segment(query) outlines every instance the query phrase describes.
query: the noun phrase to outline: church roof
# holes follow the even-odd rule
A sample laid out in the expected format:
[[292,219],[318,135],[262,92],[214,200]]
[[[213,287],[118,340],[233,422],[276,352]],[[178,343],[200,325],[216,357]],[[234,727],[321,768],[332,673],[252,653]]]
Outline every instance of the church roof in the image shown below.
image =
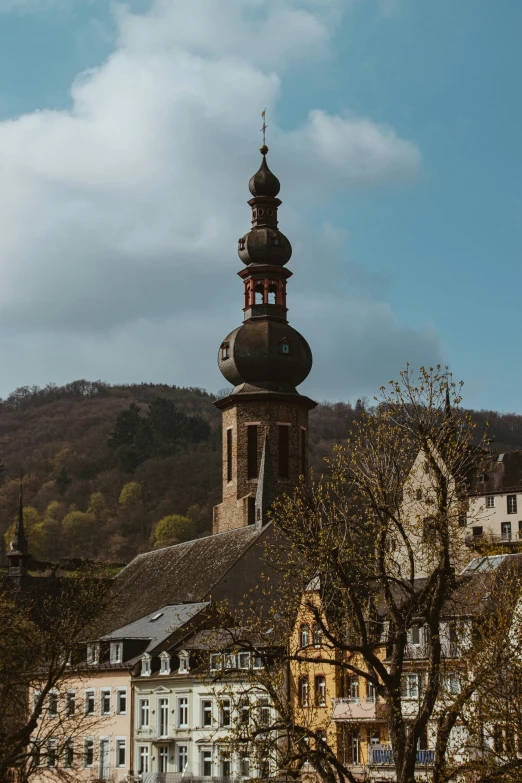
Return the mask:
[[120,626],[155,612],[168,605],[227,599],[233,605],[258,581],[261,572],[263,548],[261,539],[266,535],[267,528],[256,530],[253,525],[137,555],[115,578],[114,583],[118,598],[117,605],[117,614]]

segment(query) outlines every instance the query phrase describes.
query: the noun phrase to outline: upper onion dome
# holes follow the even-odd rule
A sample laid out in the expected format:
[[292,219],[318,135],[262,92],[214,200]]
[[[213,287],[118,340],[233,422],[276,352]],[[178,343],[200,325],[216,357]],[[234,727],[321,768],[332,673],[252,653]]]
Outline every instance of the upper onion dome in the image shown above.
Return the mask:
[[266,162],[266,153],[269,151],[265,144],[260,149],[263,156],[262,162],[260,168],[252,177],[249,182],[249,189],[253,197],[268,197],[275,198],[278,194],[280,190],[280,183],[278,179],[270,170]]
[[239,258],[247,265],[252,264],[264,264],[280,266],[284,266],[289,260],[292,254],[292,248],[288,239],[276,227],[266,225],[255,227],[239,240],[238,251]]

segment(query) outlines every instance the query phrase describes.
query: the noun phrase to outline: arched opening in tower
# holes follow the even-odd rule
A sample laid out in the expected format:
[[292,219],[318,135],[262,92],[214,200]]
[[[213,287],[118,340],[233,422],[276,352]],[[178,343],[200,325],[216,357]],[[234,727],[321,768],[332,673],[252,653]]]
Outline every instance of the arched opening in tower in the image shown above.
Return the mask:
[[262,284],[258,284],[255,288],[255,304],[263,304],[264,294],[264,287]]

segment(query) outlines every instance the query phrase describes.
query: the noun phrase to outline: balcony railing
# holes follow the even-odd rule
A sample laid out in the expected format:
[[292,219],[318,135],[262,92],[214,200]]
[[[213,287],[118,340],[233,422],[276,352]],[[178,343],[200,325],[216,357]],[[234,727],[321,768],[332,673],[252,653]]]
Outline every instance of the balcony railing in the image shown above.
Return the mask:
[[522,545],[522,531],[511,531],[513,532],[501,534],[485,533],[478,535],[467,536],[465,539],[465,545],[471,548],[476,547],[482,547],[488,545]]
[[134,779],[135,783],[244,783],[244,778],[234,777],[195,777],[180,773],[172,773],[151,772],[147,773],[135,774]]
[[[376,766],[392,766],[394,763],[394,755],[392,749],[375,748],[369,747],[369,765]],[[433,750],[418,750],[416,754],[416,765],[421,766],[428,766],[433,765],[435,753]]]
[[332,719],[335,721],[357,721],[383,719],[384,715],[385,705],[380,702],[376,702],[375,698],[358,699],[351,697],[342,697],[332,699]]

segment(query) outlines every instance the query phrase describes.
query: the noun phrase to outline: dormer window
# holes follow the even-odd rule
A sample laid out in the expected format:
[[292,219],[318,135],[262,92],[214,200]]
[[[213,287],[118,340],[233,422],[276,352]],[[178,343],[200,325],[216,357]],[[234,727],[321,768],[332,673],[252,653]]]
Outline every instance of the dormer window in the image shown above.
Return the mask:
[[151,656],[145,652],[141,659],[141,676],[150,676],[151,672]]
[[279,246],[280,244],[280,236],[277,234],[275,234],[272,238],[272,244],[275,246]]
[[187,673],[190,671],[189,654],[187,651],[181,651],[179,657],[179,666],[178,673]]
[[87,645],[87,649],[86,660],[88,664],[93,665],[98,665],[100,658],[100,644],[91,644]]
[[238,249],[239,251],[243,251],[245,248],[245,238],[243,237],[238,240]]
[[287,338],[283,338],[280,342],[279,344],[279,348],[280,352],[281,353],[285,355],[290,355],[290,344]]
[[222,360],[224,360],[229,358],[229,344],[228,342],[224,342],[221,346],[221,356]]
[[117,664],[122,663],[123,657],[123,642],[113,642],[110,646],[110,660],[111,664]]
[[170,661],[171,657],[168,652],[162,652],[160,656],[160,675],[166,675],[170,674]]

